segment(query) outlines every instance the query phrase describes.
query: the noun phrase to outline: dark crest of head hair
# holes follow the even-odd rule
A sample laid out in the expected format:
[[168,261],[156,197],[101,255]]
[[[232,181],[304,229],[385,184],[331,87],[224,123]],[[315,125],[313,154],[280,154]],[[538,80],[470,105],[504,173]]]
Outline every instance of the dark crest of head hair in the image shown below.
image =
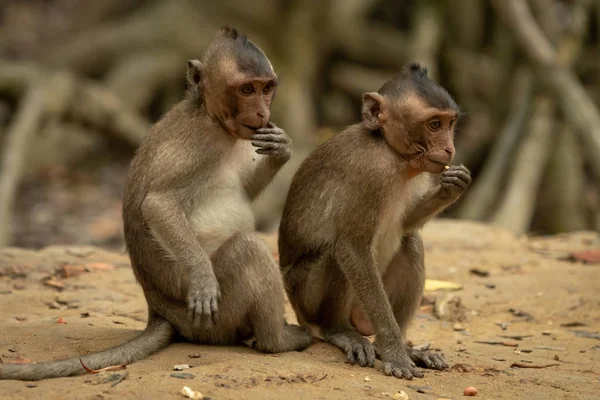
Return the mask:
[[432,107],[442,110],[454,110],[458,111],[459,107],[454,100],[446,90],[436,82],[430,79],[427,74],[427,68],[419,63],[414,62],[409,64],[398,74],[391,80],[385,83],[378,91],[381,95],[396,98],[401,98],[411,92],[415,93]]
[[217,36],[226,40],[230,43],[232,53],[236,60],[239,70],[247,75],[259,77],[264,76],[269,76],[273,74],[272,68],[266,56],[260,48],[247,38],[247,36],[239,32],[234,28],[226,26],[222,28],[218,31]]

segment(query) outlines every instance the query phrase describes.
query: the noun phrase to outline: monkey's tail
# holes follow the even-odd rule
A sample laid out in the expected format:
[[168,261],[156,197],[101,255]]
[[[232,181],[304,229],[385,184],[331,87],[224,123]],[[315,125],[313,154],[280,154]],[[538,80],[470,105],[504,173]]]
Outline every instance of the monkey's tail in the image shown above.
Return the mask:
[[147,357],[168,345],[171,341],[175,330],[173,326],[164,318],[152,315],[145,329],[139,336],[123,344],[100,352],[64,360],[29,364],[0,364],[0,379],[10,379],[32,381],[50,378],[73,376],[82,374],[86,372],[81,363],[81,360],[87,368],[94,370],[116,365],[128,364]]

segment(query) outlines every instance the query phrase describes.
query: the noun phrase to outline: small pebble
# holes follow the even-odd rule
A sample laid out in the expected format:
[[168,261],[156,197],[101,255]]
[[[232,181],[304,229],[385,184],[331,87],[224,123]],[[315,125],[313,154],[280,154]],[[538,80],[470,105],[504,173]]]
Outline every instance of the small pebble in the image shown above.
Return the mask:
[[56,320],[57,325],[58,324],[67,324],[66,320],[64,318],[60,317]]
[[409,398],[409,397],[404,391],[400,391],[396,393],[395,393],[392,397],[397,400],[408,400]]
[[365,383],[366,382],[370,382],[371,380],[371,378],[367,376],[364,378]]
[[191,368],[189,364],[176,364],[178,365],[174,365],[173,368],[174,370],[179,371]]
[[551,334],[551,332],[549,331],[544,331],[543,330],[542,335],[546,336],[550,336]]
[[202,399],[203,397],[202,393],[198,392],[197,392],[186,386],[184,386],[180,392],[182,395],[190,399],[195,400]]
[[464,331],[465,329],[465,328],[462,324],[458,323],[454,323],[452,327],[454,331]]
[[196,376],[194,374],[188,373],[173,373],[169,375],[174,378],[183,379],[192,379]]
[[197,353],[192,353],[188,354],[189,359],[190,358],[194,358],[194,359],[202,357],[201,356],[201,355]]
[[464,396],[476,396],[478,393],[478,389],[474,387],[470,386],[464,389]]

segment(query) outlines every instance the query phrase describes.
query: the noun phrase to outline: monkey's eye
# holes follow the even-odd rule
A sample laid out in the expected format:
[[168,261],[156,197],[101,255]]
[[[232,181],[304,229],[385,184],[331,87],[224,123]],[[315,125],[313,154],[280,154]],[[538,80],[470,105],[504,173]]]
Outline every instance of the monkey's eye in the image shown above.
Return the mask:
[[272,83],[268,83],[265,87],[264,86],[263,93],[267,94],[271,92],[274,88],[276,86]]
[[245,84],[247,85],[243,85],[240,90],[241,90],[242,94],[247,95],[249,95],[253,93],[254,91],[254,87],[250,84]]
[[441,121],[439,120],[432,120],[434,121],[430,121],[429,124],[428,123],[430,129],[434,131],[440,129],[441,127]]
[[455,123],[456,119],[452,119],[449,124],[449,128],[452,129]]

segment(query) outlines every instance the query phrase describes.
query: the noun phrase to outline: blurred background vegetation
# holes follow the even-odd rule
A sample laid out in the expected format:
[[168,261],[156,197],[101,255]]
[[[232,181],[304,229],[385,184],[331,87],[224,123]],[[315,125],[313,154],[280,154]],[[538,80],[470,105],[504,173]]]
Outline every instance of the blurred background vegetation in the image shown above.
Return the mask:
[[121,249],[121,195],[129,160],[151,124],[183,96],[186,59],[198,58],[219,26],[230,25],[244,32],[268,54],[282,82],[274,105],[273,120],[294,138],[294,157],[256,204],[259,230],[275,229],[291,176],[302,159],[319,143],[360,118],[361,93],[376,90],[410,60],[425,62],[432,76],[445,86],[465,111],[457,133],[457,160],[472,169],[474,182],[464,197],[443,216],[486,221],[504,226],[516,234],[541,234],[600,228],[600,0],[195,0],[2,0],[0,8],[0,245],[38,247],[53,244],[91,244]]

